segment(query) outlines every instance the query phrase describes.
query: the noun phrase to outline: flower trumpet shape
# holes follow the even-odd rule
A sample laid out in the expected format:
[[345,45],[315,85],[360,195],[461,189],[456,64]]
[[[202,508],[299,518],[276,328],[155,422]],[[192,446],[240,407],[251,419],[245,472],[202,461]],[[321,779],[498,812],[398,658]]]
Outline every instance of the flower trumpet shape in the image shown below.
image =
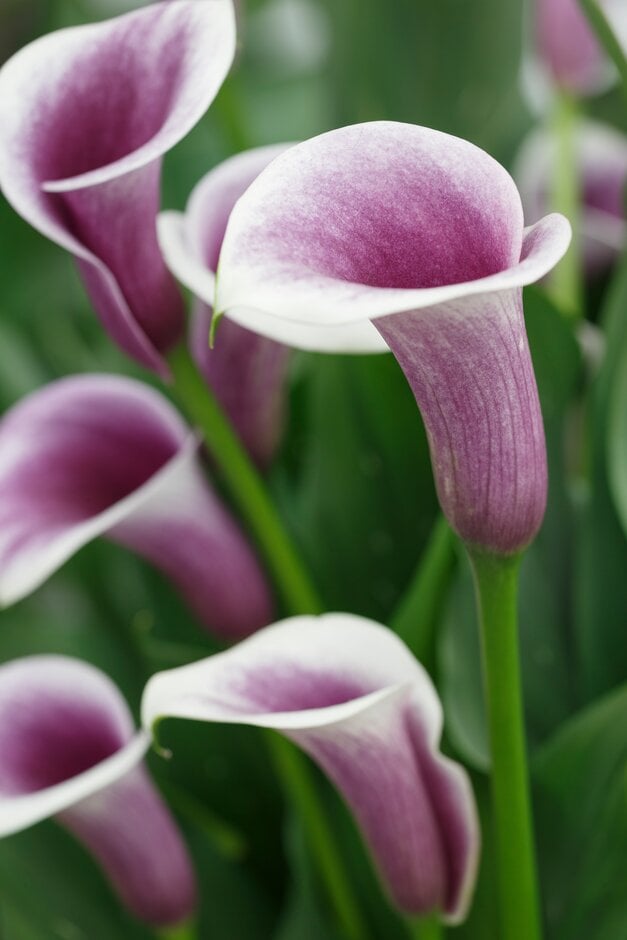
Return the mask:
[[[591,121],[583,121],[576,127],[575,148],[581,198],[578,225],[586,271],[592,275],[612,265],[627,243],[627,224],[625,220],[624,191],[627,180],[627,136],[613,128]],[[556,173],[557,145],[555,138],[548,128],[539,128],[531,132],[523,143],[517,159],[514,174],[519,186],[526,216],[535,221],[547,210]]]
[[360,824],[382,878],[397,907],[418,915],[439,909],[452,923],[464,918],[472,891],[477,865],[479,835],[472,792],[464,769],[437,752],[442,724],[441,706],[428,675],[396,636],[381,625],[349,614],[331,614],[320,617],[297,617],[269,627],[226,653],[154,676],[147,685],[141,708],[146,730],[166,716],[253,725],[277,730],[303,748],[337,785]]
[[565,218],[553,214],[525,231],[520,198],[512,179],[498,163],[470,143],[423,127],[381,121],[333,131],[289,149],[262,172],[234,208],[222,246],[217,287],[217,309],[250,328],[301,347],[342,351],[371,349],[371,339],[384,337],[407,376],[427,426],[439,499],[450,523],[466,542],[502,555],[519,551],[533,538],[542,520],[546,498],[546,455],[540,408],[523,319],[521,286],[541,278],[567,250],[571,230]]
[[[538,62],[549,75],[553,82],[564,90],[580,95],[591,95],[600,91],[611,82],[613,70],[597,40],[578,0],[535,0],[535,27]],[[597,0],[620,42],[627,48],[627,8],[623,0]]]
[[252,457],[262,468],[269,464],[280,441],[285,419],[286,375],[290,353],[289,348],[239,326],[231,321],[223,321],[218,330],[214,349],[209,349],[209,336],[215,288],[215,272],[225,230],[233,205],[256,177],[288,145],[278,145],[260,148],[240,154],[228,160],[207,174],[192,192],[185,215],[175,212],[162,213],[158,224],[160,244],[171,270],[198,298],[193,317],[191,344],[194,357],[208,384],[213,390]]
[[140,763],[150,741],[143,732],[135,733],[131,714],[117,687],[99,670],[83,662],[62,656],[47,655],[29,657],[0,665],[0,836],[11,835],[53,815],[80,840],[100,865],[115,891],[136,917],[156,925],[176,923],[189,917],[195,905],[195,881],[188,854],[169,812]]
[[74,255],[89,293],[107,331],[126,352],[141,363],[167,375],[163,354],[181,338],[184,328],[184,310],[179,291],[160,254],[156,233],[162,155],[186,135],[212,102],[233,60],[235,41],[234,15],[231,0],[164,0],[107,22],[61,30],[38,39],[17,53],[0,71],[0,185],[7,199],[30,224]]
[[0,602],[13,603],[34,589],[85,543],[102,534],[147,558],[172,580],[206,627],[232,640],[247,634],[272,620],[270,596],[260,566],[244,536],[208,484],[198,460],[199,443],[167,401],[159,393],[134,380],[100,375],[66,378],[30,395],[11,409],[0,424]]

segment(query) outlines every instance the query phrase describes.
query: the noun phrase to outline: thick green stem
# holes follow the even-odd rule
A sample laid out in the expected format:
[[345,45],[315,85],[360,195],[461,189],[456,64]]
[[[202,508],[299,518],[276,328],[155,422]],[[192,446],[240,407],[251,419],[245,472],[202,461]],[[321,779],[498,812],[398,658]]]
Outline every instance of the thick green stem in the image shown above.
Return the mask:
[[323,609],[317,593],[290,540],[260,478],[221,409],[184,346],[180,346],[168,357],[174,380],[174,394],[189,417],[202,433],[207,446],[217,464],[234,501],[254,537],[287,607],[292,614],[318,613]]
[[427,918],[413,919],[407,920],[408,936],[414,940],[444,940],[445,932],[441,919],[437,916]]
[[273,732],[268,732],[267,740],[286,793],[292,804],[296,806],[305,829],[306,836],[333,904],[343,937],[347,940],[365,940],[367,932],[358,907],[355,902],[340,858],[335,848],[333,835],[326,815],[321,805],[314,782],[302,755],[290,742]]
[[[236,505],[255,538],[290,614],[319,613],[322,605],[312,584],[253,465],[190,356],[186,348],[180,346],[168,357],[174,380],[174,393],[192,421],[202,433],[206,445],[219,468]],[[347,940],[365,940],[366,934],[336,847],[333,834],[328,824],[305,759],[286,741],[274,735],[272,745],[275,763],[287,795],[301,816],[311,850],[321,877]]]
[[489,726],[492,764],[492,792],[496,847],[496,864],[499,892],[500,940],[541,940],[541,928],[526,750],[517,627],[517,598],[519,558],[502,558],[477,552],[470,552],[474,576],[482,641],[485,691]]
[[432,675],[435,669],[435,640],[442,609],[456,564],[455,536],[443,516],[438,516],[428,542],[417,567],[412,582],[393,615],[390,625]]
[[196,925],[192,922],[188,922],[169,928],[158,929],[155,933],[157,940],[197,940],[198,936]]
[[579,237],[580,193],[580,183],[576,149],[577,107],[575,100],[565,92],[558,92],[553,125],[555,149],[552,183],[552,209],[564,215],[570,221],[573,231],[573,240],[568,250],[551,275],[551,291],[557,305],[569,315],[579,317],[583,312],[583,286]]

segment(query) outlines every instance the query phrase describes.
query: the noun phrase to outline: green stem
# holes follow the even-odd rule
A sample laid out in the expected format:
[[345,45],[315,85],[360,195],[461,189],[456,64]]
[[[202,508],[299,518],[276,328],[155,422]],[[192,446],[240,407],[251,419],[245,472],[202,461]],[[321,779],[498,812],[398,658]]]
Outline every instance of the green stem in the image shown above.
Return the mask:
[[557,305],[571,316],[580,317],[583,310],[583,284],[579,241],[580,187],[576,144],[577,106],[575,100],[563,91],[558,93],[553,125],[555,144],[555,159],[553,168],[552,191],[552,208],[565,216],[571,224],[573,231],[573,240],[568,250],[551,275],[551,292]]
[[412,919],[407,921],[408,933],[409,937],[413,940],[443,940],[445,933],[440,917],[434,916],[429,918]]
[[322,609],[321,601],[289,538],[260,478],[210,390],[184,346],[180,346],[169,355],[169,362],[174,380],[174,393],[183,408],[202,433],[206,444],[218,466],[234,500],[250,529],[282,595],[286,606],[292,614],[319,613]]
[[340,857],[336,851],[332,832],[326,815],[320,803],[315,785],[303,756],[289,741],[275,733],[269,733],[267,737],[268,744],[288,797],[297,808],[305,829],[308,842],[316,858],[319,870],[332,901],[343,936],[348,940],[364,940],[367,934],[360,912],[353,898]]
[[427,545],[421,557],[411,584],[393,615],[390,626],[408,646],[420,662],[433,674],[435,667],[435,639],[444,603],[457,560],[455,548],[455,537],[444,517],[440,515],[436,520]]
[[[206,444],[218,466],[235,502],[257,541],[287,608],[293,614],[319,613],[322,609],[322,604],[287,535],[261,480],[207,385],[194,364],[186,348],[180,346],[168,357],[174,380],[174,393],[189,416],[202,432]],[[348,940],[364,940],[366,935],[330,829],[305,760],[288,741],[273,736],[272,747],[276,765],[286,792],[300,814],[321,877]]]
[[517,590],[520,557],[502,558],[470,551],[475,583],[479,619],[482,637],[484,679],[492,758],[492,793],[496,846],[496,862],[499,892],[500,940],[541,940],[541,931],[526,750],[518,644],[517,615]]
[[627,98],[627,58],[621,44],[617,38],[611,25],[603,11],[596,0],[580,0],[580,5],[597,37],[600,44],[614,63],[620,75],[623,92]]
[[186,922],[173,927],[160,929],[155,932],[156,940],[197,940],[198,936],[196,926],[194,922]]

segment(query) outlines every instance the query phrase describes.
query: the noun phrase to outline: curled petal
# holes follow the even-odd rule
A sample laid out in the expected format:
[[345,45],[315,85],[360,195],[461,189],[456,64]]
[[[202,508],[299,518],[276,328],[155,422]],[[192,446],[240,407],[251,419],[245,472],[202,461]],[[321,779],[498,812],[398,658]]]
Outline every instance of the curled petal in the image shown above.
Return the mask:
[[135,916],[154,924],[174,923],[188,917],[195,906],[195,881],[188,855],[172,818],[140,764],[148,745],[148,735],[134,732],[131,715],[117,688],[102,672],[85,663],[62,656],[33,656],[0,666],[0,748],[3,756],[0,771],[0,835],[8,836],[53,815],[80,839],[99,863],[112,886]]
[[75,256],[92,299],[109,334],[129,354],[145,365],[167,373],[162,356],[181,336],[184,326],[183,307],[179,292],[162,259],[156,237],[161,157],[193,127],[213,100],[232,62],[235,40],[232,0],[163,0],[145,8],[102,23],[61,30],[36,40],[14,56],[0,71],[0,186],[16,210],[32,225]]
[[229,638],[243,636],[271,620],[271,602],[263,573],[242,532],[207,483],[197,458],[198,442],[166,400],[156,392],[133,380],[104,376],[83,376],[62,380],[32,394],[9,411],[0,425],[0,600],[7,605],[32,591],[84,544],[102,534],[144,556],[169,576],[207,627]]
[[195,360],[252,456],[260,466],[268,466],[280,440],[285,418],[286,376],[290,353],[288,348],[230,322],[222,322],[217,334],[215,348],[210,349],[208,340],[214,299],[216,269],[224,232],[234,204],[263,168],[289,145],[281,144],[248,151],[226,161],[205,176],[192,192],[185,214],[173,212],[163,213],[159,220],[160,244],[171,270],[198,298],[193,317],[191,345]]
[[465,771],[438,752],[442,721],[441,705],[426,673],[395,635],[376,623],[346,614],[332,614],[321,617],[299,617],[275,624],[226,653],[152,677],[146,689],[142,709],[144,727],[151,728],[158,719],[168,716],[253,725],[275,729],[290,738],[314,758],[339,788],[359,822],[390,895],[400,908],[416,914],[440,909],[451,922],[462,920],[468,905],[476,872],[479,839],[473,797]]
[[483,549],[508,554],[523,548],[535,536],[547,497],[543,429],[521,308],[521,287],[544,276],[565,253],[571,230],[565,218],[552,214],[525,231],[521,201],[512,179],[498,163],[470,143],[425,128],[379,121],[333,131],[290,149],[262,172],[233,209],[221,252],[216,307],[241,324],[308,349],[312,327],[325,338],[318,348],[344,350],[340,328],[369,327],[381,333],[404,370],[420,406],[429,435],[437,487],[445,514],[462,537]]
[[[627,240],[623,193],[627,179],[627,137],[613,128],[590,121],[582,121],[577,127],[575,143],[581,200],[578,221],[586,270],[592,274],[610,265],[622,250]],[[555,138],[547,128],[541,128],[532,132],[523,143],[516,162],[515,173],[528,219],[533,222],[547,211],[556,170]]]

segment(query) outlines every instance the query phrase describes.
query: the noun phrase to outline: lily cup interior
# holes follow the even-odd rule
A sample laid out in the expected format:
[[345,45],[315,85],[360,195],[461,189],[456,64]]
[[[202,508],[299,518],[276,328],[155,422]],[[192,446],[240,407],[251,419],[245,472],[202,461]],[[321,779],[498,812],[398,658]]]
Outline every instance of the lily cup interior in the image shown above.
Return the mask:
[[185,430],[153,392],[134,383],[102,377],[98,385],[92,381],[75,378],[62,381],[48,388],[45,396],[35,395],[12,410],[0,426],[0,494],[4,489],[11,498],[5,502],[4,524],[8,525],[7,511],[20,517],[20,525],[14,528],[21,538],[27,535],[27,519],[31,518],[36,531],[50,531],[92,518],[136,491],[177,454],[186,435]]
[[0,750],[2,757],[0,768],[0,796],[11,796],[32,793],[64,782],[88,770],[120,750],[130,738],[132,731],[130,717],[116,690],[105,676],[83,663],[75,664],[50,655],[14,661],[0,668]]
[[469,143],[429,129],[385,122],[369,125],[362,145],[359,127],[349,127],[311,140],[275,160],[273,175],[263,174],[250,192],[263,185],[270,191],[264,200],[263,215],[248,214],[244,253],[260,250],[259,264],[267,260],[285,276],[300,278],[315,275],[378,288],[414,289],[461,283],[497,273],[520,261],[523,229],[522,205],[513,180],[495,160]]

